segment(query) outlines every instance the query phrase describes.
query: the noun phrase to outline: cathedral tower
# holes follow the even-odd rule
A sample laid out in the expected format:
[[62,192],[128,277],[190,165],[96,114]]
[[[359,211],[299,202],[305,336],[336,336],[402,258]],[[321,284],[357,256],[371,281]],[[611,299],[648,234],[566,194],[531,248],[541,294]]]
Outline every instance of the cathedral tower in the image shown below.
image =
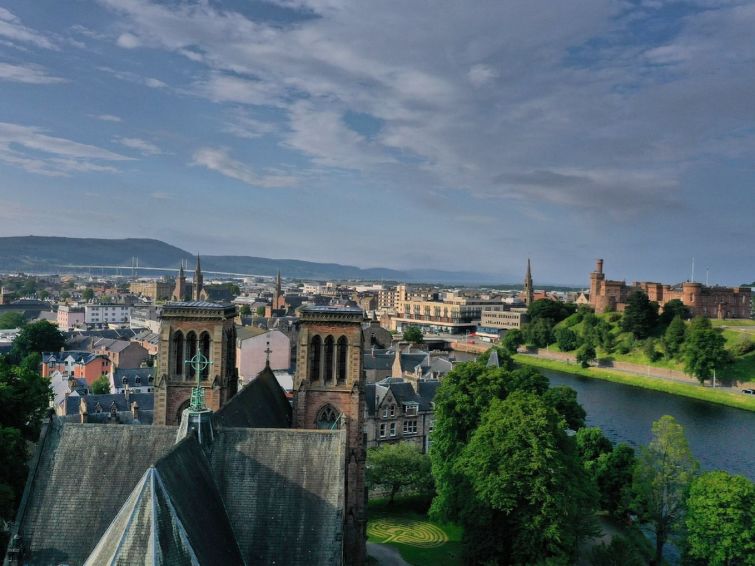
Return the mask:
[[175,301],[181,301],[185,300],[185,296],[186,280],[183,263],[183,260],[182,260],[177,278],[176,279],[175,287],[173,292],[172,299]]
[[294,385],[295,396],[293,416],[295,428],[312,429],[316,428],[327,429],[345,428],[347,436],[346,467],[346,504],[344,522],[344,564],[364,565],[366,553],[366,496],[364,479],[366,454],[364,435],[364,379],[362,367],[363,337],[362,333],[363,311],[357,308],[337,307],[305,307],[299,310],[300,329],[298,341],[297,368]]
[[192,301],[201,301],[201,294],[203,287],[203,277],[200,264],[200,258],[197,254],[196,264],[193,282],[192,293]]
[[192,391],[197,385],[197,376],[187,362],[199,352],[212,363],[200,375],[199,384],[203,391],[206,408],[216,411],[235,394],[238,382],[235,358],[235,325],[236,307],[232,305],[220,305],[212,303],[169,303],[163,307],[161,320],[155,393],[155,405],[154,424],[173,425],[180,423],[182,411],[189,406]]
[[525,304],[528,306],[532,304],[534,299],[533,281],[532,280],[530,260],[528,257],[527,265],[527,269],[524,283],[524,287],[523,291]]

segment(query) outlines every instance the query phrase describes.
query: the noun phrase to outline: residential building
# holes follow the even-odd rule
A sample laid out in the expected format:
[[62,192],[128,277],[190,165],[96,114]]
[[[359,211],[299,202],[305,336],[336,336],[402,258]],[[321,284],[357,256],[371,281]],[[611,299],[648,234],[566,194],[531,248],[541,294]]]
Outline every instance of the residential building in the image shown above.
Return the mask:
[[72,393],[56,406],[56,412],[62,422],[77,423],[119,424],[140,425],[151,425],[153,421],[154,407],[154,395],[127,391],[122,393],[112,394],[91,394],[81,395],[77,393]]
[[60,330],[67,331],[76,328],[85,327],[86,323],[85,311],[84,307],[78,306],[61,305],[58,309],[56,322]]
[[93,342],[92,348],[95,354],[107,356],[115,368],[138,368],[149,359],[149,354],[145,348],[138,343],[125,340],[121,340],[105,338],[99,338]]
[[247,383],[259,374],[268,363],[272,371],[281,370],[288,370],[291,364],[291,342],[288,336],[279,330],[271,330],[250,326],[250,327],[236,327],[236,364],[238,371],[238,376],[241,383]]
[[113,303],[107,303],[97,304],[93,303],[84,305],[85,313],[85,323],[88,325],[99,326],[103,326],[111,324],[129,324],[130,320],[131,306],[125,304]]
[[148,367],[143,368],[136,368],[124,369],[118,368],[113,370],[110,375],[111,393],[124,394],[127,392],[134,393],[150,393],[154,392],[154,368]]
[[42,363],[41,372],[43,377],[50,377],[56,370],[68,378],[72,377],[84,379],[90,386],[94,381],[110,372],[112,364],[108,357],[90,352],[74,351],[61,351],[63,352],[42,353]]
[[160,301],[169,300],[175,287],[175,282],[164,279],[147,279],[143,280],[132,281],[129,285],[129,292],[134,295],[148,298],[154,301]]

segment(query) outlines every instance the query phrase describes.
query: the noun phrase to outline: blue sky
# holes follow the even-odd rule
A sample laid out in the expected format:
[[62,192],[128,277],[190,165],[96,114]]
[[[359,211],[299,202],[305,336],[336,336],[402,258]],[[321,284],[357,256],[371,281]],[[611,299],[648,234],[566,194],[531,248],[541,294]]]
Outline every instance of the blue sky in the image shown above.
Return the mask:
[[609,277],[677,282],[688,278],[693,255],[699,280],[709,267],[711,283],[736,284],[755,279],[752,217],[755,210],[755,3],[730,1],[495,1],[485,2],[314,0],[245,1],[185,0],[0,0],[0,235],[57,235],[91,237],[153,237],[204,254],[243,254],[401,268],[417,267],[486,272],[508,281],[521,279],[528,256],[537,282],[585,283],[596,257],[604,257]]

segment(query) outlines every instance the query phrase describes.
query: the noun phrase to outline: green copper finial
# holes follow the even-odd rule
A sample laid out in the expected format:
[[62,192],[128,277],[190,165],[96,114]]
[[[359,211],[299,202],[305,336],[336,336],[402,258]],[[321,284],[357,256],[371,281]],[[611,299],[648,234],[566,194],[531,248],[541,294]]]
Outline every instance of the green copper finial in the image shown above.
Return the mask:
[[208,367],[214,363],[209,360],[201,352],[197,352],[190,360],[186,360],[184,363],[189,365],[195,372],[197,381],[196,382],[196,386],[192,391],[190,406],[190,409],[194,411],[200,411],[205,409],[204,400],[204,392],[200,385],[202,372]]

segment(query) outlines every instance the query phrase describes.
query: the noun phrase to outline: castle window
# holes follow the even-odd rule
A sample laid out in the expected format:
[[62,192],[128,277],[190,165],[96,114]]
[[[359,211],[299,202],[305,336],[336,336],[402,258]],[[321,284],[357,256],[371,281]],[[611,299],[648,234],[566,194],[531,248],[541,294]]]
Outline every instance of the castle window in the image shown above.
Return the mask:
[[[197,338],[196,333],[192,331],[187,334],[186,339],[186,358],[181,362],[183,363],[186,361],[190,360],[196,355],[197,351]],[[186,375],[192,380],[195,376],[195,371],[193,367],[189,364],[187,364],[187,368]]]
[[311,341],[309,354],[310,370],[310,381],[320,381],[321,344],[322,342],[320,336],[314,336]]
[[328,336],[325,340],[324,345],[324,381],[327,383],[333,381],[334,347],[334,340],[332,336]]
[[333,429],[338,428],[338,421],[339,415],[333,407],[329,405],[324,406],[318,414],[316,424],[318,429]]
[[[203,355],[208,361],[210,360],[211,340],[209,333],[205,331],[201,333],[199,341],[200,346],[200,350]],[[210,370],[209,364],[201,373],[201,380],[207,380]]]
[[347,375],[347,364],[348,342],[347,338],[345,336],[341,336],[338,340],[337,345],[337,383],[345,383]]
[[173,348],[175,364],[175,371],[176,375],[183,375],[184,361],[184,337],[182,331],[175,331],[173,338]]

